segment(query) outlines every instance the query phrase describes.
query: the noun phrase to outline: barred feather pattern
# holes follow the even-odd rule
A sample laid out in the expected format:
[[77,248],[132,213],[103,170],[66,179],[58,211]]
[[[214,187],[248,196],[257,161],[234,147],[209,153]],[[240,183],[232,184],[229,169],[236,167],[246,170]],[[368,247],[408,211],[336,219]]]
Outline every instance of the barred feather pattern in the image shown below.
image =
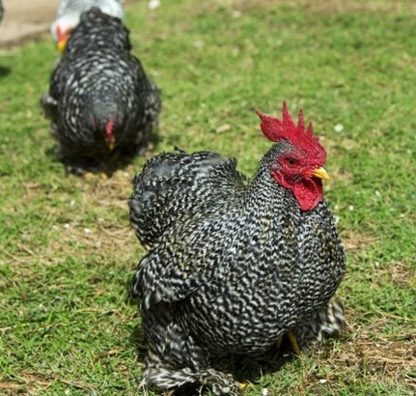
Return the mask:
[[197,221],[228,204],[230,195],[235,196],[243,193],[245,186],[245,177],[236,170],[236,160],[224,158],[218,154],[210,152],[199,152],[192,155],[179,151],[175,153],[167,153],[156,156],[147,162],[142,172],[136,175],[134,182],[135,190],[129,202],[131,223],[139,240],[145,245],[154,246],[165,231],[172,225],[176,223],[183,223],[187,218]]
[[311,351],[326,339],[337,337],[342,333],[346,325],[345,318],[345,311],[342,301],[336,296],[330,300],[330,302],[319,311],[314,312],[311,316],[306,319],[293,330],[297,340],[299,343],[302,350],[306,352]]
[[[325,312],[332,311],[328,307],[345,271],[345,257],[332,215],[326,203],[321,201],[314,210],[302,212],[292,194],[275,182],[270,173],[270,166],[279,155],[291,150],[289,142],[281,141],[270,149],[261,160],[259,169],[252,181],[247,183],[242,175],[236,171],[236,161],[224,158],[215,153],[175,154],[163,154],[147,163],[142,173],[136,176],[134,192],[130,201],[130,217],[139,239],[149,245],[150,249],[138,265],[131,292],[141,299],[141,311],[148,347],[144,384],[162,389],[169,389],[190,382],[209,383],[215,395],[238,394],[238,388],[233,378],[225,369],[218,370],[215,364],[221,356],[232,354],[263,354],[289,330],[298,331],[306,346],[319,339],[323,325],[331,326],[332,319]],[[205,377],[207,370],[212,370],[211,376]]]
[[[157,126],[159,113],[161,106],[159,89],[147,77],[139,60],[130,53],[131,46],[128,31],[119,20],[103,13],[98,9],[94,8],[82,15],[81,22],[71,36],[62,59],[52,74],[49,93],[43,97],[41,102],[46,114],[52,121],[52,133],[59,145],[59,153],[63,160],[75,166],[91,163],[96,165],[107,162],[110,158],[124,152],[132,152],[144,147],[153,129]],[[105,139],[105,127],[110,120],[113,124],[116,151],[110,150]]]

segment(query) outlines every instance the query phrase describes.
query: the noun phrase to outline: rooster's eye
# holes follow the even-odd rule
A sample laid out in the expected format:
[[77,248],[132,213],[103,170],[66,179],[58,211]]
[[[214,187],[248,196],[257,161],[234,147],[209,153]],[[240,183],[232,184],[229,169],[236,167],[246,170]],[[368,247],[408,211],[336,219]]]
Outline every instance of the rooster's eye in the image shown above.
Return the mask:
[[287,158],[287,160],[286,161],[288,166],[291,167],[295,167],[297,165],[297,161],[293,158]]

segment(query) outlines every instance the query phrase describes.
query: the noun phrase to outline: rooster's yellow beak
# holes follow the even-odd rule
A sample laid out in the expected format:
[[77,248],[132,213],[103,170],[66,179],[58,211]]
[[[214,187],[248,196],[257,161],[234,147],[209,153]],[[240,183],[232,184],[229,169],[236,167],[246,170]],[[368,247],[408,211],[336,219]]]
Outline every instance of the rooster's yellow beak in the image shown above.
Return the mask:
[[67,41],[67,38],[64,38],[60,39],[57,43],[57,48],[59,52],[63,53],[65,49]]
[[327,172],[323,167],[320,167],[316,169],[312,172],[312,175],[319,178],[323,180],[329,180],[330,178]]

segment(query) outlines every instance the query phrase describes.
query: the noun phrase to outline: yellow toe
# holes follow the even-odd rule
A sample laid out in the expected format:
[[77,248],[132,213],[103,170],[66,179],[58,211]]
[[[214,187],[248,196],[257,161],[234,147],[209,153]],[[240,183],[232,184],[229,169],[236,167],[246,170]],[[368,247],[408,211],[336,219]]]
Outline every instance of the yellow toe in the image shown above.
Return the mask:
[[301,353],[301,351],[300,346],[296,338],[296,337],[290,329],[287,334],[291,345],[292,351],[295,353],[293,354],[300,355]]

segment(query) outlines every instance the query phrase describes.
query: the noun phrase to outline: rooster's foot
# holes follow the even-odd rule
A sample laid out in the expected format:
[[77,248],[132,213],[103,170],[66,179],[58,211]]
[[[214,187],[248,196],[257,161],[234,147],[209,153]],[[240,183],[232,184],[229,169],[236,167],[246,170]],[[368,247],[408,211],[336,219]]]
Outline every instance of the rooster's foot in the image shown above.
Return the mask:
[[300,345],[294,333],[290,330],[287,333],[288,338],[293,352],[295,355],[299,355],[301,354],[301,350]]

